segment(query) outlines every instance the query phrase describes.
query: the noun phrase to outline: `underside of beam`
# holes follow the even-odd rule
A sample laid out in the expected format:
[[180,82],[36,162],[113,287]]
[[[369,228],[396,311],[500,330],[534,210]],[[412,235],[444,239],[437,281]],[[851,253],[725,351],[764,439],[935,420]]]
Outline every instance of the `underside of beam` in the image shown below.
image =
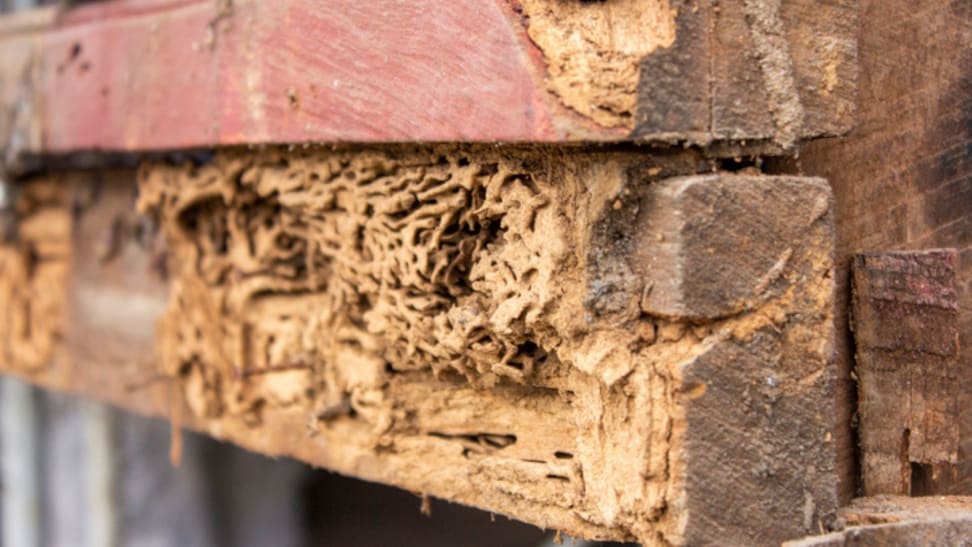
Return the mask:
[[332,470],[471,505],[583,537],[688,544],[715,542],[768,544],[828,529],[837,503],[832,437],[833,233],[829,187],[820,179],[734,174],[697,175],[701,160],[690,152],[669,155],[534,148],[387,147],[223,152],[180,162],[146,162],[137,172],[104,170],[39,176],[19,187],[16,235],[0,248],[0,346],[4,369],[50,387],[82,391],[271,454],[286,454]]

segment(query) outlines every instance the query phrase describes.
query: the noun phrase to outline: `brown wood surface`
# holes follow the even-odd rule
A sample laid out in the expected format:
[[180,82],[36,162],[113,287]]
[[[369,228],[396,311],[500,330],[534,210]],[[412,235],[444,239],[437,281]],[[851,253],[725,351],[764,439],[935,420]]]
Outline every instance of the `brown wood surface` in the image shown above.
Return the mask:
[[[853,351],[845,311],[849,306],[849,264],[852,253],[953,247],[958,249],[957,286],[961,348],[972,348],[972,169],[972,4],[964,0],[865,0],[861,2],[859,59],[861,68],[856,127],[846,138],[814,140],[802,148],[799,163],[803,172],[828,179],[834,190],[836,203],[838,274],[838,359],[839,363],[837,433],[842,498],[847,502],[857,491],[856,442],[850,426],[856,407],[856,388],[850,376]],[[942,477],[932,492],[972,494],[972,403],[968,381],[972,376],[972,351],[962,351],[959,360],[961,435],[957,477]]]
[[117,0],[83,5],[66,12],[46,11],[0,21],[0,97],[5,115],[0,116],[0,140],[9,155],[98,150],[150,150],[262,143],[429,141],[687,141],[705,143],[715,139],[745,139],[791,146],[797,138],[845,132],[851,126],[856,75],[855,0],[833,0],[824,4],[802,0],[739,0],[718,2],[677,0],[623,0],[616,2],[563,2],[551,0],[432,1],[186,0]]
[[927,494],[928,483],[941,476],[951,476],[957,459],[959,432],[957,359],[958,355],[958,303],[955,289],[957,254],[953,249],[914,252],[869,253],[855,256],[852,265],[852,326],[856,351],[856,373],[858,385],[858,409],[863,491],[869,496],[881,494],[914,495]]

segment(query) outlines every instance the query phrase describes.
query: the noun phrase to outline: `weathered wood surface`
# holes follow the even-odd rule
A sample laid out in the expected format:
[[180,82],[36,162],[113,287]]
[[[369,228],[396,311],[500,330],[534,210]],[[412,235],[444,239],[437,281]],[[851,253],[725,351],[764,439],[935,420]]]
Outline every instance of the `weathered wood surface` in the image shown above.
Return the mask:
[[873,547],[908,547],[915,546],[942,547],[967,546],[972,540],[972,497],[916,497],[878,496],[858,499],[840,511],[848,527],[841,531],[784,543],[784,547],[839,547],[850,546]]
[[[85,391],[132,409],[163,416],[267,454],[287,454],[329,469],[472,505],[583,537],[652,542],[770,544],[830,527],[836,507],[834,456],[831,436],[832,222],[829,188],[818,179],[717,174],[697,177],[698,156],[459,148],[218,154],[210,164],[143,165],[136,190],[130,171],[44,176],[21,191],[19,241],[3,246],[0,274],[5,321],[0,327],[4,369],[51,388]],[[681,305],[661,309],[651,296],[672,274],[652,253],[668,240],[668,259],[684,263]],[[724,270],[728,308],[711,308],[690,268]],[[734,253],[713,252],[696,242],[724,237],[741,242]]]
[[942,475],[950,475],[957,460],[959,433],[959,382],[957,377],[958,339],[958,307],[956,289],[957,254],[953,249],[915,252],[872,253],[855,256],[852,265],[852,328],[855,344],[863,493],[869,496],[881,494],[916,495],[926,494],[927,483]]
[[[861,3],[859,56],[861,69],[856,129],[845,138],[816,140],[802,147],[799,162],[803,173],[825,177],[834,188],[837,220],[838,310],[849,310],[849,263],[853,253],[950,247],[958,249],[957,280],[961,348],[972,348],[972,112],[972,4],[964,0],[865,0]],[[848,502],[857,489],[854,439],[850,425],[856,406],[856,388],[850,376],[853,352],[845,311],[837,314],[838,396],[837,439],[842,499]],[[957,477],[940,476],[930,487],[934,493],[972,494],[972,411],[972,391],[967,382],[972,376],[972,351],[960,353],[956,380],[960,383],[960,445]]]
[[62,153],[83,150],[154,150],[262,143],[432,141],[685,141],[703,143],[716,139],[762,140],[788,146],[801,137],[843,133],[851,126],[856,75],[856,0],[735,0],[731,1],[645,0],[586,2],[579,0],[399,1],[118,0],[79,6],[67,12],[41,12],[0,21],[0,146],[15,154]]

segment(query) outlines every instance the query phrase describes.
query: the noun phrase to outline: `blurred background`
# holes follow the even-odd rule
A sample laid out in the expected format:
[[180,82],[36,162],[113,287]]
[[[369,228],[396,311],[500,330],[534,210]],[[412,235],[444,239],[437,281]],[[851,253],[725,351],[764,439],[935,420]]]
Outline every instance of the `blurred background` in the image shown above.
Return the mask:
[[[344,477],[287,459],[274,460],[186,431],[181,464],[173,468],[169,461],[170,426],[164,421],[134,415],[77,397],[39,390],[10,377],[0,380],[0,476],[3,546],[102,547],[114,546],[137,547],[280,547],[349,545],[358,546],[454,546],[487,547],[553,545],[553,536],[539,529],[480,511],[431,499],[431,516],[422,515],[420,497],[401,490]],[[582,545],[566,539],[564,545]]]

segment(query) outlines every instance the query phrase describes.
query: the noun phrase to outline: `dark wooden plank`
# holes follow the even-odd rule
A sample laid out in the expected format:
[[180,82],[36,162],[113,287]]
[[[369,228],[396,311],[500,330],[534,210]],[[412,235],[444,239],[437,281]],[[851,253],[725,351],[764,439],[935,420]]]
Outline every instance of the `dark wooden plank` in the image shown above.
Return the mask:
[[863,489],[866,495],[890,494],[909,495],[926,494],[926,481],[950,473],[957,458],[959,434],[957,363],[958,352],[958,303],[955,289],[957,254],[953,249],[922,252],[871,253],[855,256],[852,266],[853,297],[851,326],[854,334],[858,383],[858,406]]
[[780,278],[795,251],[791,242],[831,211],[830,191],[823,179],[711,175],[675,179],[654,190],[646,213],[636,227],[637,259],[631,267],[649,283],[640,299],[642,312],[658,316],[711,320],[731,316],[758,305],[761,301],[778,294],[785,285]]
[[[712,132],[725,138],[772,138],[776,133],[771,107],[788,107],[792,110],[794,101],[798,101],[793,84],[792,69],[784,66],[779,76],[785,83],[786,89],[780,89],[780,95],[785,97],[785,105],[771,105],[771,99],[764,74],[758,61],[761,57],[770,57],[778,64],[789,61],[788,55],[778,51],[780,44],[768,36],[765,21],[755,28],[750,21],[743,0],[737,0],[720,7],[713,15],[713,41],[711,85],[712,89]],[[771,7],[774,13],[765,13],[768,21],[779,21],[779,2]],[[762,51],[758,53],[755,40],[756,35],[761,38]],[[792,143],[794,127],[789,127],[787,137]],[[768,71],[775,69],[767,64]],[[752,108],[758,104],[763,108]]]
[[638,85],[639,103],[643,106],[637,112],[635,138],[648,140],[655,136],[677,140],[686,136],[693,140],[706,140],[710,131],[711,121],[711,103],[710,68],[713,45],[709,36],[711,29],[711,12],[687,1],[673,0],[673,6],[677,11],[677,31],[672,44],[668,47],[643,58],[640,69],[642,74],[651,75],[640,79]]
[[857,79],[856,47],[858,1],[832,0],[825,2],[802,0],[734,0],[715,3],[676,2],[678,29],[673,46],[645,58],[642,65],[640,121],[635,135],[645,136],[670,134],[676,137],[694,132],[695,140],[763,140],[787,147],[806,137],[843,134],[852,127]]
[[720,3],[714,22],[714,40],[723,47],[714,48],[712,84],[713,88],[712,134],[721,138],[763,138],[786,144],[807,136],[840,135],[853,127],[857,76],[857,40],[858,3],[839,0],[734,0]]

